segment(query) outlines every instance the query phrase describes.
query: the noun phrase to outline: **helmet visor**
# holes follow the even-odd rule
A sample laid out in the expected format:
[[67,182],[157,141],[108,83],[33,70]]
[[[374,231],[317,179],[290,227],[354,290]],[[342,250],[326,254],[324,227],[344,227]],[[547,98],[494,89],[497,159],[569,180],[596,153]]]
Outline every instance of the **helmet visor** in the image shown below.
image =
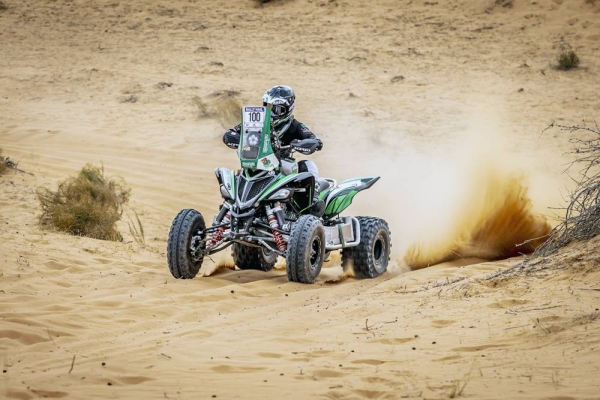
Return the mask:
[[271,108],[271,112],[272,116],[276,118],[281,117],[285,115],[287,111],[287,107],[284,105],[272,105]]

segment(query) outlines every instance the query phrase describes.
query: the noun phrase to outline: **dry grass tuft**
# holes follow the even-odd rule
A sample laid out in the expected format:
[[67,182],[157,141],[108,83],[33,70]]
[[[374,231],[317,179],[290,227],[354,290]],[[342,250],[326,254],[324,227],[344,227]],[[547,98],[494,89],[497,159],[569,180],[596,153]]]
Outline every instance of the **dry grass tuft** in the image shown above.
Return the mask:
[[130,233],[134,239],[136,243],[140,245],[145,246],[145,232],[141,221],[137,212],[137,211],[133,210],[135,215],[135,221],[129,216],[128,226]]
[[514,0],[495,0],[494,3],[495,5],[507,8],[512,8],[514,4]]
[[574,51],[570,50],[571,51],[564,51],[560,53],[557,59],[558,64],[556,69],[563,70],[568,70],[573,69],[578,67],[580,63],[580,59]]
[[488,0],[485,7],[484,11],[487,13],[491,13],[496,7],[511,8],[512,8],[514,4],[514,0]]
[[8,9],[8,5],[2,0],[0,0],[0,11],[3,11]]
[[79,173],[76,177],[71,177],[60,183],[56,192],[51,191],[45,188],[38,188],[37,194],[43,210],[40,220],[43,225],[47,225],[70,234],[105,240],[122,241],[122,236],[117,230],[115,225],[121,218],[124,204],[129,201],[130,191],[121,178],[111,179],[105,178],[103,168],[88,164]]

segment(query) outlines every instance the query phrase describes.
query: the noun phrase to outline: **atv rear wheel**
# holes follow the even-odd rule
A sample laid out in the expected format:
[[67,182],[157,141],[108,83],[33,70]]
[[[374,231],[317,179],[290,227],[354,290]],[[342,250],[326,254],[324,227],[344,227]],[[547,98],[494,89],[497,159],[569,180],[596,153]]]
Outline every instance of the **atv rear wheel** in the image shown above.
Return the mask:
[[262,248],[248,246],[238,243],[234,243],[232,247],[232,254],[235,265],[242,270],[254,270],[269,271],[273,269],[277,259],[277,254],[269,250]]
[[286,272],[289,281],[304,283],[314,283],[321,270],[324,258],[325,248],[325,232],[321,220],[312,215],[303,215],[293,225],[288,245],[288,249],[286,261]]
[[172,223],[169,234],[167,246],[167,257],[169,269],[174,278],[181,279],[191,279],[196,276],[203,262],[203,257],[199,258],[195,258],[192,253],[192,247],[198,246],[200,241],[205,238],[205,234],[201,233],[205,230],[205,223],[201,214],[197,211],[193,209],[183,209],[175,218]]
[[359,220],[361,233],[360,242],[358,246],[342,250],[342,266],[345,272],[352,268],[354,271],[354,276],[359,279],[370,278],[375,278],[386,272],[391,252],[391,236],[387,222],[381,219],[372,217],[356,217]]

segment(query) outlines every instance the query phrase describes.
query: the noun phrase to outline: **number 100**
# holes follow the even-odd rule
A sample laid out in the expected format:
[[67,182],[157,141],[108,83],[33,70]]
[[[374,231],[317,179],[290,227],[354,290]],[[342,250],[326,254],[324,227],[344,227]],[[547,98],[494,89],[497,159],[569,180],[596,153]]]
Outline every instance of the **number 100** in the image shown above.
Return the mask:
[[261,120],[261,113],[259,112],[250,112],[249,114],[248,112],[249,121],[252,122],[260,122]]

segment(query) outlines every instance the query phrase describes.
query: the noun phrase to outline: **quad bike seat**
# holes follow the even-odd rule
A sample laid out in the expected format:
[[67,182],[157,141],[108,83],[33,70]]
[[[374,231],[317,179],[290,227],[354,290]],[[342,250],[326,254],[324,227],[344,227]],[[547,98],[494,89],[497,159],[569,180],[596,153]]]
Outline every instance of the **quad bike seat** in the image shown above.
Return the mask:
[[331,185],[329,181],[325,179],[321,178],[319,180],[318,178],[319,191],[322,192],[330,187]]

